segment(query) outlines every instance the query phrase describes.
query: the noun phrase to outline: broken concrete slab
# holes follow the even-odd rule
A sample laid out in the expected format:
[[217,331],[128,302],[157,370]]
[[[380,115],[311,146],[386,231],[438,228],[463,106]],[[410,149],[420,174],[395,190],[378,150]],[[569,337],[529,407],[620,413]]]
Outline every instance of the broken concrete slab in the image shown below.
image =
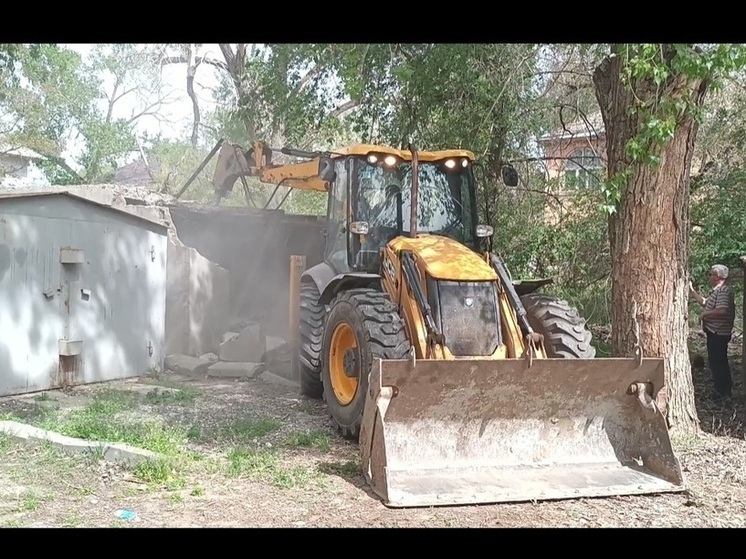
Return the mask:
[[253,324],[245,327],[239,332],[237,337],[225,341],[221,344],[219,356],[221,361],[236,362],[261,362],[265,349],[265,336],[261,325]]
[[229,331],[229,332],[224,333],[222,337],[221,344],[234,339],[238,338],[239,334],[238,332]]
[[166,369],[178,374],[194,376],[204,375],[211,364],[210,361],[205,360],[187,355],[178,355],[170,355],[165,358],[164,365]]
[[295,381],[282,377],[271,372],[264,370],[258,377],[265,382],[282,385],[287,387],[294,388],[299,388],[299,383]]
[[121,443],[113,443],[101,441],[89,441],[64,435],[25,424],[13,421],[0,421],[0,431],[5,433],[14,438],[25,441],[46,441],[65,452],[82,454],[89,453],[101,453],[104,459],[108,461],[136,465],[141,462],[159,458],[158,454],[148,450],[142,449]]
[[287,343],[285,339],[275,336],[266,336],[265,343],[266,351],[269,352],[282,346]]
[[212,353],[207,353],[200,356],[199,359],[206,361],[208,361],[211,363],[216,363],[219,361],[219,357],[216,354]]
[[208,368],[207,373],[208,377],[225,378],[254,378],[261,370],[262,364],[253,362],[218,362],[213,364]]

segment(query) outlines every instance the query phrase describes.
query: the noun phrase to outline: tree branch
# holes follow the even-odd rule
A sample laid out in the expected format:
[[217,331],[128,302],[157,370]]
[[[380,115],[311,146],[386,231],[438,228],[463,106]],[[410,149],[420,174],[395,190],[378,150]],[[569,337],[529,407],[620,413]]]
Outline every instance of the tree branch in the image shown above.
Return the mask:
[[291,94],[294,96],[299,95],[302,91],[311,81],[314,77],[321,73],[321,71],[325,69],[327,65],[321,65],[317,64],[303,76],[296,87]]
[[62,157],[53,155],[47,153],[39,152],[42,155],[62,168],[67,172],[73,176],[79,184],[84,184],[85,180],[74,170],[72,169]]
[[361,104],[361,101],[350,100],[342,104],[329,114],[329,117],[336,118],[349,111],[357,107]]
[[[184,64],[188,63],[187,57],[182,55],[176,56],[167,56],[160,59],[159,63],[160,67],[171,64]],[[228,69],[226,63],[205,57],[195,57],[195,64],[199,65],[204,63],[227,71]]]

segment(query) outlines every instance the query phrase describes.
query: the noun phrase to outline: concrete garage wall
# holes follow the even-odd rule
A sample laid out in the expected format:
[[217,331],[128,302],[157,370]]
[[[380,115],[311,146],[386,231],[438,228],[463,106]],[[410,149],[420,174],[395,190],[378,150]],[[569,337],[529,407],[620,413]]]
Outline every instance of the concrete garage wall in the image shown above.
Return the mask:
[[161,368],[164,360],[164,319],[166,292],[167,229],[161,225],[63,193],[0,195],[0,395],[7,395],[142,375],[152,368]]
[[223,334],[228,328],[229,295],[230,285],[228,271],[210,261],[193,248],[185,246],[179,239],[175,231],[171,230],[169,234],[167,274],[168,289],[166,303],[166,355],[179,354],[198,356],[207,353],[219,353]]
[[[289,215],[281,211],[262,211],[245,208],[174,205],[169,207],[170,217],[181,242],[197,251],[200,255],[229,272],[228,289],[221,283],[219,289],[213,284],[212,295],[227,296],[229,313],[219,334],[231,329],[237,330],[242,323],[261,322],[266,335],[286,337],[288,325],[289,270],[291,254],[306,254],[308,267],[322,261],[323,257],[325,219],[311,216]],[[213,323],[217,326],[221,319],[216,316]],[[167,318],[167,324],[174,324],[171,318]],[[177,352],[169,350],[169,354]]]

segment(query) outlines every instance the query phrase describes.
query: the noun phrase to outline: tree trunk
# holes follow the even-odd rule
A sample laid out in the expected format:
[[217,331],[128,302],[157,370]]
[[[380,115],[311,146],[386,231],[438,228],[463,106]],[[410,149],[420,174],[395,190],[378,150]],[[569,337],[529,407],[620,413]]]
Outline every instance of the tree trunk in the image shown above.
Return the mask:
[[[663,145],[654,148],[660,162],[657,167],[630,161],[625,150],[627,142],[638,134],[639,115],[630,111],[637,99],[653,99],[660,91],[654,84],[637,81],[634,96],[620,80],[621,61],[619,56],[612,56],[601,63],[594,73],[594,83],[606,130],[609,178],[628,168],[632,173],[622,185],[617,212],[609,218],[609,232],[612,261],[612,349],[616,356],[631,356],[637,342],[636,333],[644,356],[665,358],[665,411],[671,429],[694,432],[699,429],[688,350],[689,175],[692,152],[697,129],[696,122],[689,116],[680,116],[673,138]],[[706,89],[702,81],[693,82],[674,76],[666,84],[667,95],[686,95],[700,106]]]
[[195,50],[192,45],[186,45],[186,62],[187,66],[186,89],[192,103],[193,113],[193,120],[191,138],[191,144],[193,148],[197,147],[199,138],[200,118],[199,102],[194,89],[194,79],[196,74],[197,64]]

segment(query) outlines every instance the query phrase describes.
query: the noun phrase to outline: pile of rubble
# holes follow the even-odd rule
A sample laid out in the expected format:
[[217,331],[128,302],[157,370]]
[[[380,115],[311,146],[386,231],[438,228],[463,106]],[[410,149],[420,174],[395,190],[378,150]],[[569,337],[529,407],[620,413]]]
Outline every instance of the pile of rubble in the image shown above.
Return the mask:
[[260,377],[264,380],[295,386],[296,384],[292,379],[291,361],[288,344],[284,339],[273,336],[266,336],[261,325],[253,323],[239,323],[223,335],[218,354],[208,352],[198,357],[180,354],[166,356],[163,368],[174,373],[187,376],[200,376],[246,380]]

